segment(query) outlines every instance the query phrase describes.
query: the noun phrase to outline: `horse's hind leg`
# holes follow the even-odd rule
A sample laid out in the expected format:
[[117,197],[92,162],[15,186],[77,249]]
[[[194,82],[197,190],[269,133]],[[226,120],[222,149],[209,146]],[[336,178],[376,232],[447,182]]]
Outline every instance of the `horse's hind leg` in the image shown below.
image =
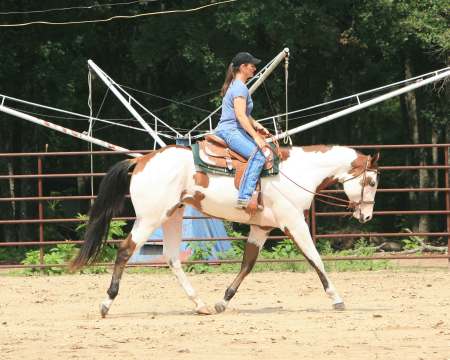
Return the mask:
[[257,259],[259,253],[267,238],[267,236],[270,230],[264,229],[258,226],[252,225],[250,231],[246,244],[240,271],[230,286],[226,290],[223,300],[215,304],[215,309],[217,313],[223,312],[226,308],[229,302],[234,296],[243,280],[251,271]]
[[114,300],[118,293],[120,281],[126,264],[132,255],[137,245],[131,240],[131,232],[126,239],[122,241],[119,247],[116,259],[112,278],[111,283],[107,291],[108,297],[100,304],[100,310],[102,317],[105,317],[109,310]]
[[125,240],[120,243],[114,267],[112,279],[108,290],[107,291],[107,296],[100,306],[101,316],[104,318],[108,312],[114,300],[118,294],[120,282],[124,269],[128,261],[135,251],[136,251],[145,243],[152,232],[156,229],[157,225],[151,224],[145,221],[136,220],[132,231]]
[[177,279],[189,298],[189,299],[193,301],[195,305],[195,311],[200,314],[209,315],[211,313],[205,304],[200,298],[191,284],[184,271],[183,271],[179,257],[181,240],[182,240],[182,223],[184,208],[178,208],[162,226],[164,234],[164,250],[163,250],[166,260]]

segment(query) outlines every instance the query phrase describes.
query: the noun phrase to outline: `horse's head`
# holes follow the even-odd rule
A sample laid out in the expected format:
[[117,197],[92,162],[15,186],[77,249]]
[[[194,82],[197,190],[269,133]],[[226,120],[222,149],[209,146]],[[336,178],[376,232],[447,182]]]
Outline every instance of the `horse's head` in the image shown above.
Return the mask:
[[369,155],[358,154],[357,158],[353,161],[351,170],[342,177],[340,182],[343,183],[344,189],[345,192],[350,201],[350,206],[353,211],[353,217],[359,220],[360,223],[364,223],[371,220],[375,201],[374,200],[379,182],[379,173],[378,168],[379,152],[373,157]]

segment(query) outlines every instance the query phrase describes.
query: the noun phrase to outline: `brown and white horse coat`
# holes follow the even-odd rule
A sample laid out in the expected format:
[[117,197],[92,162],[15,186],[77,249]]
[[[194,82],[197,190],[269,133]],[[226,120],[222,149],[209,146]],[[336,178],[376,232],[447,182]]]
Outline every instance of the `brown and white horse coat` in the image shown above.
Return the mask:
[[119,283],[124,267],[130,256],[144,244],[155,229],[162,226],[164,234],[164,255],[170,267],[188,296],[194,302],[197,313],[209,313],[208,309],[190,283],[181,266],[179,255],[182,232],[183,205],[188,203],[207,215],[231,221],[250,224],[250,229],[240,273],[226,291],[223,299],[215,305],[217,313],[223,311],[245,277],[250,272],[271,229],[279,228],[295,241],[317,273],[335,309],[343,308],[343,302],[326,273],[321,259],[312,240],[303,212],[309,209],[316,190],[335,182],[343,183],[345,192],[351,202],[357,204],[352,215],[362,222],[370,220],[373,212],[373,203],[378,183],[376,165],[376,159],[359,153],[349,147],[331,146],[294,147],[282,150],[284,159],[280,165],[281,175],[261,179],[264,209],[253,216],[235,207],[238,191],[231,176],[197,173],[190,148],[177,146],[168,146],[137,159],[126,160],[115,165],[104,178],[97,200],[92,209],[85,242],[78,256],[72,263],[72,268],[76,269],[94,260],[100,249],[105,235],[105,225],[115,213],[127,190],[123,180],[119,181],[115,177],[124,178],[130,168],[135,166],[129,187],[131,199],[136,215],[136,220],[130,235],[120,247],[108,296],[101,306],[101,314],[105,316],[118,292]]

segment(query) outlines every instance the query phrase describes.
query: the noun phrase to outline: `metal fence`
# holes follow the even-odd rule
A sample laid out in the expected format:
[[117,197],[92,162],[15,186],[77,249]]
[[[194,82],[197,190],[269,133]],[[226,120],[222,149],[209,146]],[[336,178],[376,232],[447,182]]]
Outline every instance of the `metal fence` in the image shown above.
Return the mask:
[[[340,217],[350,215],[348,211],[332,211],[317,205],[314,200],[308,215],[312,236],[315,242],[320,239],[367,238],[394,238],[414,236],[427,237],[442,237],[447,238],[447,246],[450,251],[450,217],[449,150],[450,144],[406,144],[404,145],[361,145],[352,147],[361,150],[395,150],[422,151],[436,149],[443,162],[439,163],[415,165],[382,165],[380,169],[385,179],[387,173],[412,172],[423,170],[439,172],[440,182],[444,185],[427,188],[409,187],[406,183],[404,187],[389,188],[379,187],[378,194],[388,193],[397,194],[414,192],[441,195],[440,199],[444,198],[443,205],[440,209],[378,210],[374,211],[374,216],[432,216],[442,219],[442,231],[428,232],[367,232],[351,233],[335,232],[319,233],[319,223],[326,217]],[[63,243],[68,244],[82,244],[81,240],[49,240],[44,237],[44,227],[49,224],[80,223],[80,218],[45,218],[44,209],[50,201],[64,202],[69,201],[90,202],[96,197],[92,195],[66,195],[50,196],[44,195],[44,182],[50,179],[87,178],[93,179],[102,177],[104,173],[87,172],[81,173],[49,173],[44,171],[45,161],[50,158],[85,157],[107,157],[113,155],[125,156],[126,153],[107,151],[97,151],[93,152],[53,152],[31,153],[0,153],[0,161],[9,158],[26,158],[35,160],[36,167],[35,174],[31,168],[28,174],[0,174],[0,181],[15,182],[19,180],[32,181],[37,195],[17,197],[1,197],[0,202],[14,204],[21,202],[35,202],[37,207],[37,218],[29,219],[10,219],[0,220],[0,226],[26,224],[35,224],[38,239],[31,241],[6,242],[0,238],[0,247],[25,247],[38,246],[40,250],[40,265],[27,265],[7,263],[0,264],[0,268],[36,267],[36,268],[64,266],[60,264],[44,264],[45,247]],[[379,255],[368,257],[323,257],[324,260],[347,260],[392,259],[445,258],[450,259],[448,250],[447,255],[426,255],[414,256],[401,254]],[[226,237],[224,238],[189,238],[182,241],[245,240],[240,237]],[[212,264],[225,263],[237,263],[241,260],[204,261],[190,261],[185,263],[208,263]],[[280,260],[264,259],[259,262],[283,262],[302,261],[297,259]],[[160,263],[141,263],[133,266],[166,266]],[[342,193],[344,190],[334,190],[330,189],[322,192],[327,193]],[[283,240],[286,236],[268,236],[272,240]],[[122,217],[115,219],[133,220],[133,217]],[[206,217],[184,217],[192,219],[203,219]],[[121,240],[110,240],[109,243],[116,243]]]

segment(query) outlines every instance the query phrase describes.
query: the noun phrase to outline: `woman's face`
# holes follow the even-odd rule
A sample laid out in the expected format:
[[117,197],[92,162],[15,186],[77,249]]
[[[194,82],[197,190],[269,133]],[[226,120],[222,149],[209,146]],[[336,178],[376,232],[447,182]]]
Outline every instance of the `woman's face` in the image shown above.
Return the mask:
[[248,79],[254,76],[256,70],[256,66],[254,64],[250,64],[242,64],[239,69],[242,74]]

